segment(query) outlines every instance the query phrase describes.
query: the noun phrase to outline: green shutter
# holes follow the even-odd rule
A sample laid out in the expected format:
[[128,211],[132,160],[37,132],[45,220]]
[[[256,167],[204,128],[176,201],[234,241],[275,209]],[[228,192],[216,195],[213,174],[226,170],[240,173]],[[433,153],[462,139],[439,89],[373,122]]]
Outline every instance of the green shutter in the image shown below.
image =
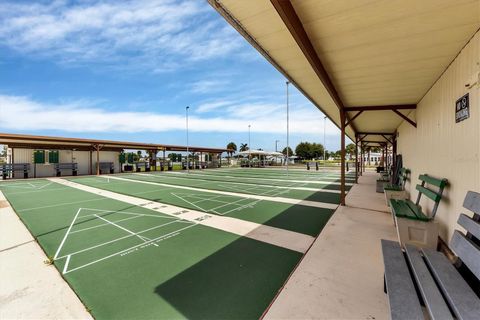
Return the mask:
[[34,163],[39,164],[44,164],[45,162],[45,151],[43,150],[35,150],[34,153]]
[[59,163],[59,151],[49,151],[49,163]]
[[119,158],[119,162],[122,164],[124,164],[126,160],[126,155],[124,153],[120,153]]

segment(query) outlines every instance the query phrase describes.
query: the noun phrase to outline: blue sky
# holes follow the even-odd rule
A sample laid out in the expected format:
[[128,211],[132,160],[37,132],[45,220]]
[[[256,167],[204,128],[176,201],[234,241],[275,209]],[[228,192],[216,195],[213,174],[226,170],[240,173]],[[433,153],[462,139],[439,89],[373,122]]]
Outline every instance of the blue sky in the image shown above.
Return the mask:
[[[248,142],[248,125],[251,125],[251,147],[273,150],[278,139],[279,150],[286,145],[286,129],[285,78],[254,49],[204,1],[94,1],[0,1],[0,132],[50,135],[177,144],[185,144],[185,106],[190,105],[189,127],[191,145],[223,147],[231,140],[237,144]],[[290,85],[290,145],[294,147],[300,141],[323,142],[324,115],[294,88]],[[327,150],[339,149],[339,130],[327,119]]]

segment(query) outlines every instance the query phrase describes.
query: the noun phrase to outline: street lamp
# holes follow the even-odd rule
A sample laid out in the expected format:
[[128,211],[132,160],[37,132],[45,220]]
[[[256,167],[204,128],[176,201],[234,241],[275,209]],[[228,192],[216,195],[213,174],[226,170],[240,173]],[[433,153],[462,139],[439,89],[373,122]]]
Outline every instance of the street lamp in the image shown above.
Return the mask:
[[188,123],[188,114],[189,106],[186,106],[186,129],[187,147],[187,173],[189,173],[189,140]]
[[249,158],[248,156],[249,160],[249,167],[251,167],[251,146],[250,139],[251,135],[250,134],[251,126],[249,123],[248,128],[248,144]]
[[287,140],[286,158],[286,163],[287,177],[289,173],[288,169],[289,159],[289,86],[290,82],[288,81],[286,81],[286,97],[287,115]]

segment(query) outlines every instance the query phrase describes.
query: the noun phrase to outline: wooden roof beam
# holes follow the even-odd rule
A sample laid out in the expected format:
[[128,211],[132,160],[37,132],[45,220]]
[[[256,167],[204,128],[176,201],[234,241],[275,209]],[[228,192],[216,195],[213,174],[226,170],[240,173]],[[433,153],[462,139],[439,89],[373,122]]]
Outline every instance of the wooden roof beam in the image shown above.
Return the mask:
[[[270,1],[282,20],[315,72],[318,77],[337,106],[340,111],[345,110],[345,106],[342,101],[327,72],[323,65],[304,28],[290,1],[288,0],[270,0]],[[349,123],[355,133],[357,131],[353,123]],[[351,122],[347,114],[346,116],[346,122]]]
[[396,110],[411,110],[416,109],[417,105],[415,104],[408,104],[406,105],[390,105],[370,106],[359,106],[347,107],[346,106],[345,111],[349,112],[352,111],[375,111]]
[[397,110],[394,109],[393,112],[394,112],[410,124],[416,128],[417,126],[416,122],[415,122]]
[[357,132],[357,134],[362,135],[392,135],[392,136],[396,134],[393,132]]

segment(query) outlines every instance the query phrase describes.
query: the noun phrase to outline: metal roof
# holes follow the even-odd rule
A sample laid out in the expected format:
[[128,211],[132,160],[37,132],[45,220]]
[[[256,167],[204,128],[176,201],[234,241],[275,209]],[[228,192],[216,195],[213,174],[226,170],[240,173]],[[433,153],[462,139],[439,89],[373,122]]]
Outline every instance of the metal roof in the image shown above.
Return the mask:
[[[94,150],[96,146],[99,146],[102,151],[121,151],[125,149],[165,151],[187,151],[187,147],[185,146],[158,144],[116,141],[92,139],[73,138],[46,136],[41,136],[17,134],[0,133],[0,144],[4,144],[16,148],[60,149],[72,149],[89,151]],[[194,146],[189,146],[188,150],[192,152],[222,153],[227,151],[227,149],[202,147]]]
[[[346,134],[353,140],[357,132],[394,133],[403,121],[408,121],[415,125],[415,107],[461,50],[480,28],[480,0],[334,0],[209,0],[210,4],[262,54],[340,128],[341,122],[339,110],[346,110],[347,123]],[[386,141],[380,134],[367,138],[381,141]],[[358,107],[354,112],[350,107]]]

